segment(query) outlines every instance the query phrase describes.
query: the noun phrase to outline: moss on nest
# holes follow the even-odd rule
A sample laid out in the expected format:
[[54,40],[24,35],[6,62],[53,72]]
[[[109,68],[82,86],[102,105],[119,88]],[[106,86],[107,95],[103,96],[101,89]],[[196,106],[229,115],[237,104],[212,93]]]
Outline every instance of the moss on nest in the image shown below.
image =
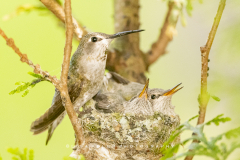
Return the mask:
[[[158,159],[161,155],[160,150],[163,144],[169,137],[172,131],[180,124],[180,120],[179,116],[171,116],[165,115],[161,113],[156,113],[152,116],[135,116],[130,114],[110,113],[104,113],[97,111],[94,107],[94,103],[89,101],[84,108],[92,108],[92,111],[83,115],[80,119],[84,129],[84,134],[87,139],[90,139],[91,143],[95,143],[103,142],[100,144],[114,152],[123,150],[127,156],[131,151],[132,157],[144,153],[146,159],[155,155]],[[170,144],[172,146],[181,140],[178,136],[178,138]]]

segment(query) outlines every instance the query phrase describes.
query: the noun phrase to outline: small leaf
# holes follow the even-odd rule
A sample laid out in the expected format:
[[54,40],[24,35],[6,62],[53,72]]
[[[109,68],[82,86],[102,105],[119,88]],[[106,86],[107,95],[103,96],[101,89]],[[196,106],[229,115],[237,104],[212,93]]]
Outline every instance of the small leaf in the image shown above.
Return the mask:
[[7,151],[12,154],[17,155],[21,155],[21,153],[18,148],[8,148]]
[[219,102],[220,100],[220,98],[216,96],[212,95],[210,96],[215,100]]
[[44,78],[42,76],[33,72],[28,72],[28,74],[36,78],[40,78],[38,79]]
[[198,117],[200,116],[198,115],[197,115],[193,117],[188,120],[189,123],[191,121]]
[[181,23],[183,27],[186,27],[187,26],[187,22],[185,16],[182,14],[180,14]]
[[229,139],[233,137],[236,138],[239,136],[240,136],[240,127],[239,127],[235,129],[233,129],[225,133],[226,138]]
[[221,114],[217,116],[211,120],[205,123],[207,125],[211,125],[209,124],[213,123],[218,126],[220,122],[224,123],[228,121],[231,121],[231,118],[227,117],[223,118],[220,118],[224,115],[222,114]]
[[23,97],[24,97],[29,93],[29,89],[25,90],[25,91],[22,96]]
[[16,89],[12,90],[10,93],[9,91],[9,95],[12,95],[16,93]]
[[76,160],[76,159],[68,156],[66,157],[64,157],[63,160]]
[[192,3],[191,0],[187,0],[186,10],[189,16],[192,16],[192,13],[191,13],[193,9]]
[[29,160],[34,160],[34,152],[31,148],[29,151]]
[[26,83],[20,81],[18,82],[16,82],[15,85],[21,85]]

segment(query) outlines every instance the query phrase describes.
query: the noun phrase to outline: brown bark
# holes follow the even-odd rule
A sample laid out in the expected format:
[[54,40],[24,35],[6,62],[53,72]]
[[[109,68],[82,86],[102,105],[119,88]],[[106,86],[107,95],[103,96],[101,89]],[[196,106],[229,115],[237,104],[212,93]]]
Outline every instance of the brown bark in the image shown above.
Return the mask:
[[5,39],[8,46],[12,48],[15,52],[19,56],[21,61],[26,63],[31,67],[33,68],[35,73],[37,74],[41,74],[46,80],[51,81],[56,88],[59,89],[59,83],[60,83],[58,79],[57,80],[56,76],[51,76],[47,71],[43,71],[40,66],[39,64],[34,65],[32,61],[28,59],[27,54],[23,54],[15,44],[13,39],[12,38],[8,38],[2,29],[0,27],[0,35]]
[[73,29],[71,5],[71,0],[65,0],[64,6],[64,10],[66,17],[65,16],[66,32],[66,41],[64,51],[64,56],[62,66],[62,70],[60,80],[61,78],[61,89],[60,91],[63,104],[66,110],[75,132],[78,143],[79,144],[81,145],[83,140],[83,134],[82,127],[78,121],[78,117],[73,107],[73,105],[70,99],[70,96],[69,96],[67,84],[69,67],[70,63],[70,59],[72,48]]
[[[131,81],[139,82],[144,84],[146,80],[144,73],[146,70],[146,66],[143,59],[143,54],[139,47],[139,33],[137,33],[127,36],[121,37],[115,40],[113,52],[108,56],[107,65],[107,70],[114,71],[118,73]],[[125,31],[130,30],[135,30],[139,29],[140,24],[139,19],[139,0],[115,0],[114,2],[115,16],[114,14],[115,26],[115,32]]]
[[[170,20],[174,6],[180,4],[176,4],[176,2],[169,2],[168,7],[169,7],[160,35],[158,39],[152,46],[150,50],[147,54],[143,54],[139,47],[139,32],[125,37],[118,38],[113,46],[114,49],[108,50],[108,56],[106,68],[111,71],[116,72],[132,81],[143,83],[147,80],[144,74],[148,69],[148,67],[164,54],[168,44],[170,43],[175,32],[175,28],[178,18],[178,16]],[[139,8],[140,10],[139,0],[133,0],[135,1],[127,0],[114,0],[114,7],[115,31],[117,32],[122,31],[139,29],[140,24],[139,19]],[[65,14],[62,7],[54,0],[40,0],[55,16],[65,23]],[[73,18],[74,32],[77,36],[78,40],[88,32]]]
[[[40,0],[54,15],[64,23],[65,23],[65,14],[63,9],[61,5],[59,4],[54,0]],[[77,21],[75,18],[72,18],[72,22],[74,27],[74,32],[77,37],[78,40],[81,40],[82,37],[87,34],[87,32],[83,26],[79,23]]]
[[161,56],[166,53],[166,49],[170,41],[171,42],[172,40],[175,33],[176,35],[176,31],[175,29],[178,19],[178,14],[177,17],[173,18],[171,17],[175,17],[172,15],[177,13],[173,13],[174,7],[176,2],[173,2],[169,1],[168,5],[168,9],[166,17],[164,23],[157,41],[156,42],[152,44],[150,51],[147,53],[145,61],[148,68],[152,63],[153,63]]

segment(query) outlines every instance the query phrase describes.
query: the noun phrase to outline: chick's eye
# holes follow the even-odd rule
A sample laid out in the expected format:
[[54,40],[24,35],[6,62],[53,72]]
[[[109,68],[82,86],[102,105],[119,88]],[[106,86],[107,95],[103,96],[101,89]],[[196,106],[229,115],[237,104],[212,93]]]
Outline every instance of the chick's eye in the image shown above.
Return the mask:
[[151,99],[155,99],[156,97],[156,95],[151,95]]
[[92,42],[96,42],[98,40],[97,37],[92,37],[91,40]]

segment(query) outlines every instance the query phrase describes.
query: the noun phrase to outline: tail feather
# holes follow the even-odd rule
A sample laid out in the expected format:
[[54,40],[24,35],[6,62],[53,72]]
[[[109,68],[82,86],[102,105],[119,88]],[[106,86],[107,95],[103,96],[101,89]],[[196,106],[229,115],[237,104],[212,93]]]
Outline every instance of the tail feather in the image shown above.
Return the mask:
[[[46,145],[47,145],[56,127],[57,127],[64,117],[66,113],[65,110],[64,106],[62,104],[62,100],[59,92],[57,90],[54,95],[51,107],[40,117],[33,122],[32,122],[30,131],[33,132],[34,135],[41,133],[48,129],[48,136],[46,141]],[[83,85],[83,81],[78,81],[80,82],[76,82],[68,87],[69,95],[72,102],[78,97],[81,91],[82,85]]]
[[62,105],[62,101],[59,93],[57,92],[56,91],[53,100],[54,98],[54,100],[51,107],[41,116],[33,122],[32,123],[30,129],[31,133],[32,131],[34,135],[35,135],[39,134],[47,130],[47,129],[51,129],[52,131],[48,133],[52,133],[49,135],[48,136],[48,140],[46,141],[49,141],[54,130],[60,122],[58,123],[57,121],[57,125],[53,125],[56,127],[52,127],[52,125],[58,118],[65,110],[64,106]]

